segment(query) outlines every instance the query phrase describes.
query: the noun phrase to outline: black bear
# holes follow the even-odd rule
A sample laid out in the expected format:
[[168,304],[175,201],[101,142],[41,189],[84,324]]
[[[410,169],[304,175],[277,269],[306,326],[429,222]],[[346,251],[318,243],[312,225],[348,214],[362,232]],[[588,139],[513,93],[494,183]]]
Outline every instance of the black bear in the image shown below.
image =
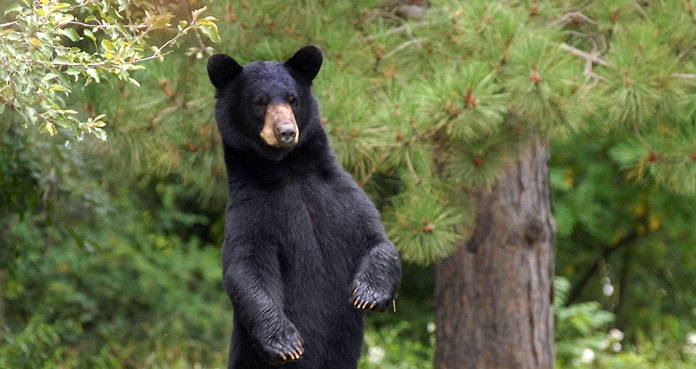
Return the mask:
[[363,342],[363,319],[366,310],[384,311],[392,308],[401,277],[401,262],[393,244],[388,240],[376,209],[361,189],[337,162],[321,123],[317,100],[310,87],[323,62],[321,50],[313,45],[299,49],[287,62],[258,61],[242,66],[226,54],[215,54],[208,61],[208,75],[216,90],[215,116],[222,139],[229,188],[224,245],[222,250],[223,282],[234,308],[234,318],[228,368],[271,368],[275,367],[328,369],[357,368]]

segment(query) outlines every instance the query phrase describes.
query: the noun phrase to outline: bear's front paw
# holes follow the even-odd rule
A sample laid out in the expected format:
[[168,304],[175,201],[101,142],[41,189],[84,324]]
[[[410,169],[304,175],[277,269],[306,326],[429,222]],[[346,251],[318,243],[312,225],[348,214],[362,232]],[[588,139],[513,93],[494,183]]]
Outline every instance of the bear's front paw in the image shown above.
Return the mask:
[[353,285],[352,295],[350,299],[351,304],[359,309],[364,310],[366,309],[374,311],[385,311],[390,308],[393,308],[395,312],[396,310],[395,294],[388,289],[381,286],[369,284],[360,280],[356,280]]
[[267,357],[270,364],[281,364],[293,361],[298,359],[304,354],[303,342],[301,337],[294,326],[290,325],[279,329],[271,336],[259,343]]

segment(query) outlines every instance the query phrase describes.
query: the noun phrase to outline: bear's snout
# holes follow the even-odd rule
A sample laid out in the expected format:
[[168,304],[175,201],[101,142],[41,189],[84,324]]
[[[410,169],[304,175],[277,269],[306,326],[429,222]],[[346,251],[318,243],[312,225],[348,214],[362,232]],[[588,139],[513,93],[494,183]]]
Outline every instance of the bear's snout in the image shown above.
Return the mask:
[[285,147],[293,145],[296,143],[297,131],[294,125],[287,124],[283,124],[275,128],[275,136],[280,145]]
[[292,108],[287,104],[272,104],[267,107],[263,128],[260,135],[264,142],[271,146],[281,148],[287,148],[295,145],[299,139],[299,131]]

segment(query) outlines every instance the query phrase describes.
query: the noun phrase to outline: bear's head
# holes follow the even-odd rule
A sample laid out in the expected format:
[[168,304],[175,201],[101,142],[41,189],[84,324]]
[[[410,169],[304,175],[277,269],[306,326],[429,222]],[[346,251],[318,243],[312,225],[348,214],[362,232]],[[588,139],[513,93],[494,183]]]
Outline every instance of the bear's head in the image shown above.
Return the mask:
[[216,106],[215,115],[224,144],[239,150],[247,150],[252,149],[271,159],[280,160],[297,145],[301,144],[312,131],[320,127],[317,101],[311,90],[312,81],[318,73],[323,60],[321,50],[315,46],[307,46],[302,48],[285,62],[259,61],[242,66],[230,56],[223,54],[215,54],[209,58],[207,68],[209,77],[216,90]]

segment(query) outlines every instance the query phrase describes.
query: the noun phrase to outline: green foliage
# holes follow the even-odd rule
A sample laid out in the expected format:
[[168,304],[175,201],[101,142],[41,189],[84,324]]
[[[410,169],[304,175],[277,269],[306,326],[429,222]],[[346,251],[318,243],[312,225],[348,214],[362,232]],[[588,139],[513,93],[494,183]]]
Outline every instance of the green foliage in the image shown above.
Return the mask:
[[374,330],[370,329],[366,331],[362,357],[360,362],[359,367],[363,369],[418,369],[432,367],[434,350],[433,349],[435,343],[434,330],[428,333],[430,336],[425,343],[409,335],[413,329],[408,322],[402,322],[387,329]]
[[508,110],[507,106],[508,96],[503,91],[490,65],[474,62],[463,65],[454,64],[451,70],[437,73],[435,78],[440,79],[432,84],[427,83],[424,87],[436,89],[425,93],[433,101],[427,101],[426,106],[433,110],[429,119],[436,119],[437,124],[444,125],[447,135],[456,140],[462,140],[466,142],[476,141],[483,135],[494,135],[503,123]]
[[[694,238],[693,230],[696,214],[693,209],[693,195],[675,193],[663,190],[654,183],[652,175],[637,183],[627,178],[620,168],[625,168],[626,162],[623,156],[627,140],[587,134],[577,136],[573,142],[556,143],[553,148],[550,178],[554,192],[554,211],[558,228],[557,272],[571,281],[572,287],[567,303],[570,307],[586,301],[598,301],[604,310],[613,311],[616,316],[616,325],[626,336],[622,350],[607,357],[601,356],[603,351],[593,350],[600,363],[612,363],[602,367],[632,367],[626,363],[634,362],[635,367],[670,367],[688,367],[688,356],[680,354],[684,340],[694,325],[694,316],[690,312],[695,301],[690,285],[679,282],[693,278]],[[663,349],[662,359],[649,357],[658,341]]]
[[8,128],[0,138],[0,188],[4,188],[0,193],[0,200],[7,212],[20,213],[25,209],[31,206],[34,197],[29,194],[35,194],[39,192],[39,184],[35,176],[39,169],[37,163],[33,162],[33,158],[28,149],[28,140],[24,132],[16,128]]
[[598,302],[594,301],[566,306],[570,285],[567,279],[557,276],[554,281],[554,295],[555,336],[557,361],[562,365],[568,365],[583,358],[583,354],[587,355],[586,350],[598,351],[607,347],[609,338],[605,331],[608,324],[614,322],[614,316],[609,312],[602,310]]
[[[139,85],[138,81],[131,76],[132,71],[142,68],[140,63],[146,60],[160,58],[169,53],[168,49],[176,44],[180,38],[190,32],[201,32],[214,41],[219,41],[214,17],[201,17],[205,7],[190,12],[186,11],[175,27],[170,26],[178,6],[162,5],[146,1],[120,2],[111,1],[65,2],[44,0],[31,2],[26,0],[22,3],[18,3],[5,7],[4,16],[11,20],[0,25],[3,41],[0,45],[0,78],[3,82],[0,86],[0,97],[3,103],[0,112],[7,106],[22,114],[25,123],[40,124],[41,130],[53,136],[57,133],[57,127],[63,127],[76,136],[88,131],[105,141],[106,137],[104,114],[82,117],[68,98],[79,82],[85,85],[105,79],[111,82],[113,78]],[[159,43],[152,43],[155,31],[165,29],[174,29],[175,35]],[[197,53],[209,52],[198,35],[200,46],[190,52]]]
[[[466,219],[467,214],[460,212],[449,203],[447,197],[441,192],[427,184],[418,184],[415,189],[405,192],[391,202],[396,209],[388,213],[391,218],[384,219],[393,225],[388,234],[390,238],[394,243],[402,245],[421,245],[422,247],[407,248],[402,250],[401,257],[422,264],[429,264],[450,254],[457,245],[462,241],[462,237],[456,231],[462,227],[467,227],[473,220],[472,218]],[[437,231],[437,237],[431,236]]]
[[35,317],[27,323],[22,331],[16,334],[12,334],[4,331],[0,331],[0,340],[3,344],[0,348],[0,368],[50,368],[54,366],[54,362],[61,354],[62,350],[60,346],[61,336],[67,333],[76,334],[78,330],[76,326],[67,326],[64,322],[56,323],[49,323],[41,322],[41,318]]
[[184,242],[175,236],[142,233],[130,239],[112,235],[102,245],[93,241],[66,242],[43,253],[37,250],[37,232],[30,229],[10,229],[16,240],[24,242],[26,248],[34,248],[33,252],[25,249],[26,256],[18,260],[9,283],[6,297],[9,303],[8,315],[12,317],[29,316],[31,320],[11,319],[0,337],[3,357],[0,367],[23,368],[55,367],[76,368],[96,366],[114,368],[170,365],[179,361],[191,364],[220,362],[224,360],[231,319],[231,307],[220,288],[219,251],[213,248],[202,248],[195,240]]

